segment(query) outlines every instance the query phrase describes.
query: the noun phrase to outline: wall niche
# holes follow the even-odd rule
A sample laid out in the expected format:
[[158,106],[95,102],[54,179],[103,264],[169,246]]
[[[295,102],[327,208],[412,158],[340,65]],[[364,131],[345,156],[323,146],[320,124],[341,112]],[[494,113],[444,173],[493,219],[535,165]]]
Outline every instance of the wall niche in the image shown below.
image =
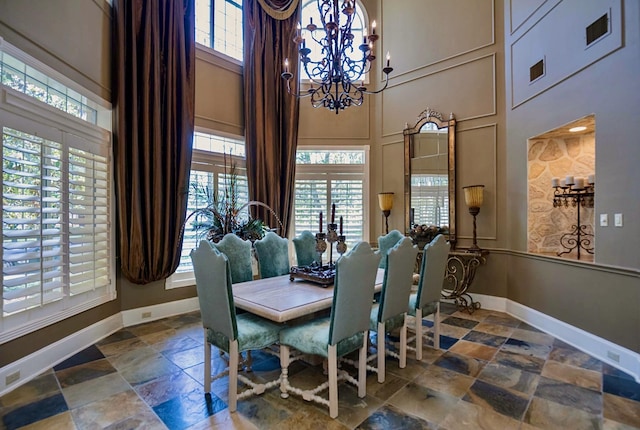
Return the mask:
[[[590,115],[528,140],[528,252],[556,256],[584,261],[592,261],[595,250],[595,242],[594,238],[595,226],[593,200],[588,197],[589,191],[595,190],[595,115]],[[585,205],[574,206],[574,198],[556,199],[559,204],[554,207],[554,193],[571,192],[576,193],[575,187],[580,188],[579,182],[583,182],[587,196],[580,196]],[[569,175],[579,184],[563,189],[554,187],[555,184],[563,185]],[[575,233],[580,209],[580,241]],[[593,188],[589,188],[589,182],[594,182]],[[566,199],[568,205],[563,204]]]

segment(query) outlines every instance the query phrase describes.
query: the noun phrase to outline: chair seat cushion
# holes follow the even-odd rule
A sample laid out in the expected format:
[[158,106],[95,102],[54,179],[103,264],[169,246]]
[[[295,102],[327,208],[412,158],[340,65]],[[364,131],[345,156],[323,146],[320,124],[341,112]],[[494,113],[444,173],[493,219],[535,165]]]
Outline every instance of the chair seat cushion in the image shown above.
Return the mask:
[[[416,316],[417,297],[417,293],[410,294],[409,303],[408,314],[412,316]],[[438,301],[428,303],[422,310],[423,317],[431,314],[436,312]]]
[[[239,351],[263,349],[273,344],[278,342],[280,330],[285,327],[250,313],[243,313],[236,316],[238,337],[238,347]],[[229,339],[221,333],[209,329],[207,332],[207,338],[208,342],[223,350],[228,352],[229,348]]]
[[[389,332],[390,331],[402,326],[404,323],[404,314],[399,314],[385,321],[385,331]],[[377,331],[378,318],[379,308],[379,303],[373,303],[370,316],[370,331]]]
[[[328,356],[328,344],[330,325],[330,317],[322,317],[302,324],[284,329],[280,333],[280,343],[294,348],[301,352],[326,357]],[[342,356],[358,349],[362,347],[364,335],[363,333],[358,333],[342,340],[337,345],[337,355]]]

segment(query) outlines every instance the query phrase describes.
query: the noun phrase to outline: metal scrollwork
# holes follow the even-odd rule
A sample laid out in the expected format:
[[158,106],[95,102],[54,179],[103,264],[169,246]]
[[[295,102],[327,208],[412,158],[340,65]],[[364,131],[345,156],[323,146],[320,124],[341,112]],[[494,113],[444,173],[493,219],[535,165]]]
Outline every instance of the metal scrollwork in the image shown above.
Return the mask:
[[442,292],[442,298],[446,300],[453,300],[455,304],[458,308],[467,310],[470,314],[481,307],[480,303],[473,300],[470,294],[467,292],[473,281],[478,267],[486,262],[486,256],[488,252],[483,250],[479,252],[451,252],[448,259],[447,266]]

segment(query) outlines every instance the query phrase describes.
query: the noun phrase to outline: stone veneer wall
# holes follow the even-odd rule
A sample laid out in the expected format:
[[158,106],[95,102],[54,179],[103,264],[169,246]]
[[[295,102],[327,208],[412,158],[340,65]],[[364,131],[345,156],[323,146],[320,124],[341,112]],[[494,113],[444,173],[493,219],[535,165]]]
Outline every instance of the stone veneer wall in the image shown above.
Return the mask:
[[[546,139],[533,139],[529,141],[528,166],[528,252],[552,254],[566,250],[560,245],[560,239],[562,235],[571,231],[572,227],[577,221],[577,208],[571,207],[553,208],[553,198],[554,190],[551,186],[551,179],[555,177],[563,179],[568,175],[585,178],[585,183],[588,175],[595,173],[595,132],[576,136],[557,137]],[[594,234],[594,209],[582,207],[580,215],[582,224],[587,226],[587,232]],[[591,256],[581,249],[581,260],[593,260]],[[570,254],[563,254],[563,258],[577,258],[576,250],[572,250]]]

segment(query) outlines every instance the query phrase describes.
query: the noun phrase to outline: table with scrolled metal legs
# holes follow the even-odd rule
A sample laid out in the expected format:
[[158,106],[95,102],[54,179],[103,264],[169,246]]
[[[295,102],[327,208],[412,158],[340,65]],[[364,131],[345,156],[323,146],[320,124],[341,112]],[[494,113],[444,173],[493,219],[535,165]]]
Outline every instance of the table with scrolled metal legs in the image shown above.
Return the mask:
[[447,267],[442,292],[442,300],[453,300],[455,305],[460,309],[467,310],[470,314],[481,307],[480,302],[474,301],[468,291],[473,281],[478,267],[486,263],[486,257],[490,252],[482,250],[479,251],[451,251],[448,258]]

